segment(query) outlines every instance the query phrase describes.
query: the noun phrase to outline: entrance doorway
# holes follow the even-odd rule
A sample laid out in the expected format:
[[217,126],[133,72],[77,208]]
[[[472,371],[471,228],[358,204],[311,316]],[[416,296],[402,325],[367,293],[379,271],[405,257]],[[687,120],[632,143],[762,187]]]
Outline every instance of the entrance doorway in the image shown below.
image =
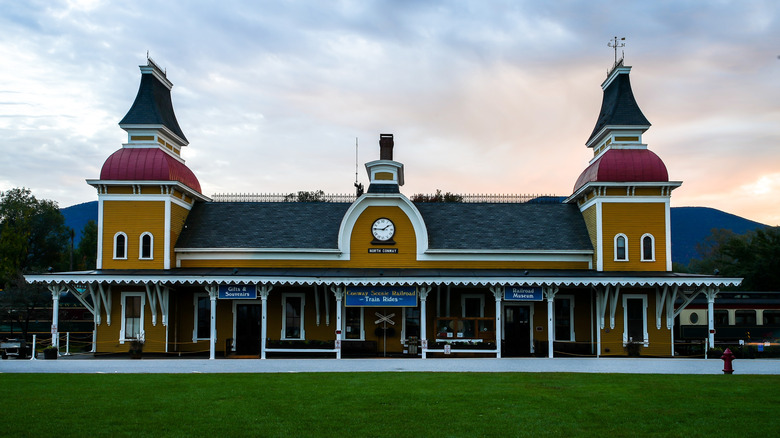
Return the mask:
[[508,357],[527,356],[531,355],[531,307],[523,305],[506,305],[504,308],[504,339],[502,345],[502,356]]
[[261,312],[262,308],[260,304],[236,304],[236,332],[235,349],[237,355],[260,355],[260,350],[261,331],[262,317]]

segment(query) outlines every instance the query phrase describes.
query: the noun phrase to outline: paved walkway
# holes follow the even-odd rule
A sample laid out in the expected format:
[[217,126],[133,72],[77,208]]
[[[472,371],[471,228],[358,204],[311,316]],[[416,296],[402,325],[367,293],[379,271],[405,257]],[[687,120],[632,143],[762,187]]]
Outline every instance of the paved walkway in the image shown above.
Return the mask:
[[[26,360],[10,359],[0,361],[0,373],[280,373],[303,372],[564,372],[597,373],[684,374],[722,374],[723,361],[714,359],[592,358],[502,358],[392,359],[263,359],[143,359],[139,360],[63,357],[58,360]],[[780,359],[758,359],[754,360],[734,360],[735,374],[780,374]]]

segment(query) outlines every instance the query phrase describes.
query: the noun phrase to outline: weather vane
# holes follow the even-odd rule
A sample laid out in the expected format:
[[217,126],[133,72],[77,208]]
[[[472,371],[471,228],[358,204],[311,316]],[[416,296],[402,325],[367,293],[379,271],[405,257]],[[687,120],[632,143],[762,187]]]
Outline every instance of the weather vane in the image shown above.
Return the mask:
[[[620,48],[625,47],[625,37],[621,37],[619,40],[617,36],[615,36],[612,41],[608,42],[608,47],[614,48],[614,65],[617,65],[618,62],[617,57],[617,49]],[[624,53],[625,52],[621,51],[621,61],[624,57]]]

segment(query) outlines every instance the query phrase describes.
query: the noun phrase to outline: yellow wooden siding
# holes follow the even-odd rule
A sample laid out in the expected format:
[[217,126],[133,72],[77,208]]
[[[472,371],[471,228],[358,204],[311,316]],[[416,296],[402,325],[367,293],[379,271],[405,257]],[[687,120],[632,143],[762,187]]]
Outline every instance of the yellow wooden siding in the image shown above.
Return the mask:
[[590,343],[592,336],[591,329],[592,325],[591,322],[592,318],[591,309],[591,296],[589,291],[579,290],[571,291],[561,290],[560,294],[569,294],[574,295],[574,320],[575,342],[580,343]]
[[[103,312],[101,324],[96,327],[96,353],[125,353],[129,351],[129,341],[120,344],[120,334],[122,323],[122,292],[145,292],[144,288],[113,286],[111,292],[112,305],[111,318],[111,323],[109,327],[104,307],[100,310]],[[166,328],[162,323],[162,315],[159,304],[157,304],[157,324],[152,326],[152,315],[149,300],[144,296],[143,327],[145,340],[144,347],[144,352],[155,353],[165,352],[166,344]]]
[[390,172],[377,172],[374,176],[375,181],[376,180],[388,180],[392,181],[394,178],[394,174]]
[[[103,250],[102,265],[103,269],[163,269],[165,201],[103,201]],[[140,250],[140,235],[145,232],[150,232],[153,236],[153,260],[139,260]],[[127,260],[114,260],[114,237],[116,233],[121,231],[127,235]]]
[[105,190],[109,194],[133,194],[133,190],[132,187],[128,186],[110,186]]
[[[210,348],[208,339],[193,342],[193,333],[195,316],[194,293],[206,290],[200,287],[195,288],[186,288],[171,292],[170,301],[170,332],[169,353],[180,353],[191,354],[196,353],[207,354]],[[215,345],[215,350],[219,356],[224,355],[227,338],[233,338],[233,323],[232,300],[217,300],[217,341]]]
[[171,206],[170,241],[170,258],[172,267],[175,267],[175,245],[187,218],[189,210],[179,205],[172,203]]
[[[533,314],[531,330],[532,330],[532,343],[546,342],[548,341],[547,318],[547,301],[533,302]],[[541,330],[537,330],[538,327]]]
[[594,251],[592,261],[594,267],[597,266],[598,254],[597,236],[598,224],[597,206],[593,205],[582,212],[586,225],[591,243]]
[[648,347],[640,347],[640,355],[647,356],[671,356],[671,331],[665,327],[665,321],[662,321],[661,329],[656,329],[655,306],[655,292],[644,289],[626,289],[619,291],[617,308],[615,314],[615,329],[610,329],[609,305],[605,314],[605,329],[601,331],[602,355],[611,356],[627,356],[623,343],[624,323],[624,311],[623,300],[625,294],[636,295],[645,295],[647,299],[647,317]]
[[[604,271],[666,271],[666,225],[665,204],[659,203],[606,203],[602,204]],[[652,234],[655,242],[655,262],[641,262],[641,237],[647,233]],[[628,237],[628,261],[618,262],[614,260],[614,237],[621,233]]]
[[634,196],[661,196],[661,187],[637,187],[634,192]]
[[[532,261],[420,261],[417,262],[393,266],[389,264],[382,266],[389,267],[439,269],[564,269],[573,269],[578,270],[589,269],[589,262],[554,262]],[[282,267],[299,268],[332,268],[365,267],[348,261],[289,260],[222,260],[206,259],[204,260],[181,260],[180,264],[182,268],[212,267],[217,268],[233,267],[244,268]],[[371,254],[388,256],[393,254]]]

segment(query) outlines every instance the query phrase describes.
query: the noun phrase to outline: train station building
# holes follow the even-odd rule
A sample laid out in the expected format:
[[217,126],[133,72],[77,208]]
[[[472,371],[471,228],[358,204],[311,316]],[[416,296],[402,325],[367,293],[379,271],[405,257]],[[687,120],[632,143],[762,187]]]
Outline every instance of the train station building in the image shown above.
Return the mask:
[[[94,316],[96,353],[125,353],[133,341],[144,341],[144,352],[266,358],[277,356],[409,356],[413,357],[615,355],[674,356],[674,318],[696,297],[706,296],[710,309],[722,287],[738,285],[742,279],[672,272],[670,198],[681,182],[670,179],[664,162],[643,143],[642,136],[651,126],[635,101],[629,78],[631,68],[618,61],[602,84],[603,102],[594,128],[584,144],[594,152],[580,175],[561,175],[574,183],[567,198],[465,198],[450,202],[414,202],[402,192],[406,176],[414,179],[416,171],[393,159],[393,148],[413,147],[380,133],[377,159],[364,164],[370,183],[365,192],[352,198],[307,202],[285,199],[207,197],[182,156],[188,141],[175,116],[167,74],[150,60],[141,67],[141,83],[134,103],[119,124],[127,133],[127,142],[107,158],[98,177],[86,181],[97,190],[99,205],[97,270],[28,275],[27,281],[47,284],[55,302],[65,290],[75,295]],[[714,329],[711,315],[708,322],[710,339]],[[559,154],[577,145],[562,145]]]

